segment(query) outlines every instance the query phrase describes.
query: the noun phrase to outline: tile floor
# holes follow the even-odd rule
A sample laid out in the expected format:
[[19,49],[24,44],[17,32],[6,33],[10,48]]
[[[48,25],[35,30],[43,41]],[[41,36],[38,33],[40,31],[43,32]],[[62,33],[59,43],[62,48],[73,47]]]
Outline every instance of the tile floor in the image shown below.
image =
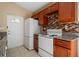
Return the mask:
[[16,48],[8,49],[7,52],[7,57],[39,57],[39,55],[37,54],[38,53],[33,50],[30,51],[23,47],[18,47]]

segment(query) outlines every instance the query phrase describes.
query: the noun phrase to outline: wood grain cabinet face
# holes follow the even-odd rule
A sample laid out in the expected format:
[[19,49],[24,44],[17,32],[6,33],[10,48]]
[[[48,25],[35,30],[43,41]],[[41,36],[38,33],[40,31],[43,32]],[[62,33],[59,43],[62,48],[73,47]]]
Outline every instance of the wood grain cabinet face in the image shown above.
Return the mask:
[[44,13],[46,12],[42,11],[41,11],[39,15],[39,24],[43,26],[46,26],[48,22],[49,21],[45,18],[45,14]]
[[54,44],[55,45],[56,45],[69,49],[71,49],[71,42],[69,41],[65,41],[61,39],[56,39],[55,37]]
[[70,50],[64,48],[59,46],[54,46],[54,57],[69,57],[70,53],[69,55],[70,51]]
[[77,7],[76,9],[77,3],[75,2],[59,2],[58,4],[58,2],[44,9],[33,16],[33,18],[37,18],[36,19],[38,18],[39,20],[39,24],[45,26],[48,24],[48,19],[46,19],[45,15],[48,14],[52,14],[54,12],[58,11],[58,20],[60,23],[64,23],[73,22],[77,19],[77,14],[76,16],[77,12],[76,13],[77,9]]
[[73,40],[69,41],[61,39],[54,38],[54,42],[53,40],[54,44],[54,56],[57,57],[73,57],[77,56],[77,40]]
[[75,7],[76,3],[72,2],[60,2],[59,5],[59,21],[63,23],[70,22],[74,22],[75,20]]
[[38,35],[34,35],[34,47],[35,51],[39,52],[38,51]]
[[43,19],[44,21],[43,12],[40,12],[39,17],[39,24],[42,25],[43,25]]
[[59,10],[59,3],[56,3],[50,6],[50,11],[51,13]]
[[51,13],[51,11],[50,7],[46,8],[42,11],[44,11],[44,15]]

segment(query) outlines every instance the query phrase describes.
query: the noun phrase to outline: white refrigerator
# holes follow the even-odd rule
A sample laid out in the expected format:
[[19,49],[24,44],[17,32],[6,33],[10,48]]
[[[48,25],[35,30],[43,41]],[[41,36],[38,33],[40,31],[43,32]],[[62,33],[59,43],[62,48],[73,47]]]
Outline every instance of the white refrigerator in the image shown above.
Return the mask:
[[39,33],[40,32],[39,28],[40,29],[39,27],[38,20],[36,20],[32,18],[29,18],[25,20],[25,28],[24,32],[25,30],[24,35],[24,47],[30,50],[34,49],[34,35],[35,33]]

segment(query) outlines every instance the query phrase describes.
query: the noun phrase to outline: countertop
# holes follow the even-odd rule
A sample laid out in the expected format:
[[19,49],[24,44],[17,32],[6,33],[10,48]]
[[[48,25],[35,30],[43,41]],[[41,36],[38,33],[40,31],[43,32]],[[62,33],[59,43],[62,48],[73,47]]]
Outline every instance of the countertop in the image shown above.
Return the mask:
[[79,33],[67,32],[68,33],[65,32],[61,35],[63,36],[58,36],[54,37],[56,38],[64,40],[68,40],[67,41],[79,39]]
[[75,35],[71,36],[67,36],[64,35],[60,36],[53,37],[58,39],[70,41],[71,40],[75,40],[79,38],[78,36],[73,36]]
[[60,36],[55,37],[63,40],[67,40],[67,41],[79,39],[79,33],[67,32],[69,33],[64,33],[62,34],[64,35]]
[[40,34],[40,36],[42,36],[50,39],[50,38],[54,39],[52,38],[56,38],[69,41],[72,40],[79,39],[79,33],[67,32],[66,34],[66,32],[61,35],[63,36],[52,36]]

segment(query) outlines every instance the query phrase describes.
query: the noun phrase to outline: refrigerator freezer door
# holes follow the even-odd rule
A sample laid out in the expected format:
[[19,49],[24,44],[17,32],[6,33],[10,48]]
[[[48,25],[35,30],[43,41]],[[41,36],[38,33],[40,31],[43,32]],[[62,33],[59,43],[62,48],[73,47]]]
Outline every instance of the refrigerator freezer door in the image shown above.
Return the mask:
[[34,43],[34,38],[33,37],[25,36],[24,39],[24,45],[27,49],[32,50],[30,49],[35,49],[33,48],[34,44],[33,41]]

